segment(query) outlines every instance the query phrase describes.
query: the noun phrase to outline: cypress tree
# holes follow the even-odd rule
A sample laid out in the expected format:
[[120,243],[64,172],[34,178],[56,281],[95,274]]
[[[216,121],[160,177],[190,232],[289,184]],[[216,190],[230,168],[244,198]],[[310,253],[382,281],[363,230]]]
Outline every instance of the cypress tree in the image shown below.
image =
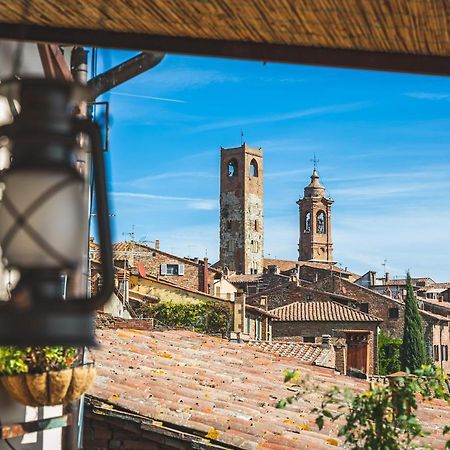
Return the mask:
[[426,358],[425,343],[422,322],[419,311],[416,298],[413,289],[410,275],[408,271],[407,276],[407,293],[405,301],[405,311],[404,326],[403,341],[401,349],[401,366],[402,370],[408,369],[411,371],[418,369],[424,364],[426,364]]

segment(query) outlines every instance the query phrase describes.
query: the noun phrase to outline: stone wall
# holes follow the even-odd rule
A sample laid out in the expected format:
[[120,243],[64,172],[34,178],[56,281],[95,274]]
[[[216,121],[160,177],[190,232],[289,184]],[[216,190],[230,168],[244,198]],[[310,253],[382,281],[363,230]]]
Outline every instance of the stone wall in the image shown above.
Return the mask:
[[[320,322],[321,321],[308,322],[304,321],[292,322],[273,321],[272,326],[273,339],[276,340],[289,338],[289,340],[302,341],[304,337],[315,337],[318,343],[322,336],[327,334],[331,336],[333,345],[342,343],[345,336],[345,330],[369,331],[368,346],[369,374],[378,373],[378,353],[377,330],[377,324],[370,322],[336,322],[328,321]],[[344,358],[343,353],[338,356]],[[339,360],[339,364],[344,363]]]
[[[179,439],[144,431],[135,431],[131,422],[115,420],[117,424],[91,417],[85,417],[83,431],[83,450],[182,450],[192,448],[190,444]],[[130,430],[126,430],[127,424]]]
[[[203,259],[197,262],[175,256],[153,249],[148,252],[148,255],[142,256],[143,251],[139,255],[129,259],[129,264],[136,267],[140,262],[145,269],[147,275],[160,278],[174,284],[190,289],[199,290],[203,290]],[[184,275],[161,275],[161,265],[173,264],[182,265],[184,269]],[[208,271],[208,293],[213,293],[214,277],[217,272],[209,268]]]
[[[402,338],[403,334],[404,320],[404,304],[394,299],[382,295],[368,289],[335,276],[321,280],[312,286],[316,289],[341,295],[354,300],[351,305],[349,301],[336,297],[334,300],[362,310],[366,305],[368,313],[383,320],[379,328],[386,334],[395,338]],[[394,309],[398,309],[398,318],[393,318],[390,314],[390,308],[393,315]]]

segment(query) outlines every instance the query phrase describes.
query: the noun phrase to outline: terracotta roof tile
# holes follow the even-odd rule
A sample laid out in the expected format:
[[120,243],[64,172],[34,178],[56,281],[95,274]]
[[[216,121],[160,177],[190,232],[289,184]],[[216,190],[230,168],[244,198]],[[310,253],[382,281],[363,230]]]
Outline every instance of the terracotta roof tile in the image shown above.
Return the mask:
[[320,344],[293,342],[281,342],[253,341],[248,344],[267,352],[274,353],[284,357],[291,357],[296,358],[305,363],[318,365],[331,368],[335,367],[333,363],[330,359],[331,355],[330,356],[331,351],[330,348],[325,348]]
[[[301,400],[283,409],[275,409],[276,400],[293,394],[282,382],[284,370],[298,368],[302,375],[311,377],[311,381],[326,388],[335,385],[361,392],[369,386],[366,382],[335,374],[334,370],[302,364],[296,359],[262,351],[250,345],[236,343],[184,330],[152,331],[101,329],[96,332],[102,347],[94,350],[98,374],[95,384],[89,391],[89,398],[106,403],[104,411],[126,411],[134,416],[162,422],[163,426],[176,430],[181,427],[195,435],[204,437],[213,426],[218,432],[217,444],[251,450],[258,448],[285,450],[290,449],[333,449],[326,439],[336,436],[340,423],[328,424],[320,432],[314,424],[314,418],[309,412],[311,408],[320,404],[321,396],[314,392],[309,399],[311,403]],[[428,440],[435,448],[444,448],[441,432],[443,425],[447,423],[450,412],[449,406],[432,402],[423,406],[428,409],[419,412],[419,418],[425,421],[425,428],[433,433]]]
[[277,316],[279,321],[347,321],[381,322],[381,320],[371,315],[353,308],[348,307],[333,301],[306,301],[304,302],[296,302],[273,309],[271,312]]

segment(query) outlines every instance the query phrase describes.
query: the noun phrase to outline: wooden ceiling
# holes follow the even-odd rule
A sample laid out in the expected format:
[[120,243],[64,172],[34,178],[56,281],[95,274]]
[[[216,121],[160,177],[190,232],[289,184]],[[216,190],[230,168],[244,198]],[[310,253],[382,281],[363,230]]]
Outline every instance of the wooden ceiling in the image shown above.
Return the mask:
[[450,0],[102,0],[72,0],[63,2],[59,0],[0,0],[0,38],[76,43],[86,45],[127,48],[290,62],[450,75]]

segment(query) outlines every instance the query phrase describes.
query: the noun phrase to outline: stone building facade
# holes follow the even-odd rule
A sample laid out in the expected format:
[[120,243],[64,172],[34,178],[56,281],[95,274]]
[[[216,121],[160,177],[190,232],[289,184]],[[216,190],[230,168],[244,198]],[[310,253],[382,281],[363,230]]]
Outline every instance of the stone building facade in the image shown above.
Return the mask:
[[378,373],[378,327],[381,321],[377,318],[334,301],[312,300],[297,301],[270,311],[279,318],[272,321],[273,340],[285,340],[312,343],[320,342],[323,335],[329,335],[333,344],[341,343],[347,346],[347,370],[356,369],[366,374]]
[[202,260],[185,258],[163,251],[158,248],[151,247],[132,241],[124,241],[113,244],[113,256],[116,267],[123,267],[124,269],[135,268],[141,272],[141,275],[153,276],[188,289],[192,289],[204,292],[210,294],[214,294],[214,282],[216,278],[220,277],[220,272],[209,266],[207,258]]
[[263,214],[263,157],[261,148],[253,148],[244,143],[240,147],[232,148],[221,148],[220,181],[220,262],[221,266],[239,274],[255,274],[263,272],[264,221]]
[[299,261],[333,261],[333,250],[331,234],[331,206],[333,202],[327,195],[325,189],[320,182],[318,172],[314,166],[310,184],[304,188],[304,196],[297,201],[299,208]]

